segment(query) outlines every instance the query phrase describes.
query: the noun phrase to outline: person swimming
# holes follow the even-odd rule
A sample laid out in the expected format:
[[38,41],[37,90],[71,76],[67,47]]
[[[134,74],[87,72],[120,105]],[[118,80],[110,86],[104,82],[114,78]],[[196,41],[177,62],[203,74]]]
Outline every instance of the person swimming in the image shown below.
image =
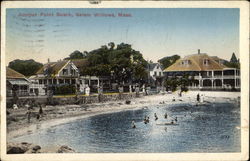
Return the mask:
[[175,117],[175,122],[177,122],[177,117]]
[[149,121],[146,115],[143,121],[146,125]]
[[168,116],[167,113],[165,113],[164,117],[166,120]]
[[132,128],[136,128],[135,122],[133,120],[132,123]]
[[158,120],[158,117],[156,113],[154,113],[155,120]]

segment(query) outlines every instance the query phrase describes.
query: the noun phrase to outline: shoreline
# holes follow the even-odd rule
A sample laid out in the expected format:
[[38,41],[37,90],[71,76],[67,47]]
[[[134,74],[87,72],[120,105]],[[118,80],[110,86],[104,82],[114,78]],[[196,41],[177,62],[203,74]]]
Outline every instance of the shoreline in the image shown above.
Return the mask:
[[[153,95],[143,96],[139,98],[132,98],[130,104],[125,104],[125,100],[104,102],[102,103],[85,104],[79,105],[67,105],[47,106],[44,110],[46,116],[41,118],[43,119],[39,121],[34,119],[29,124],[25,118],[18,123],[17,124],[13,123],[7,126],[8,131],[7,134],[7,142],[15,138],[20,136],[29,134],[44,129],[74,121],[79,119],[83,119],[97,115],[119,112],[129,110],[135,110],[143,108],[146,106],[155,105],[163,105],[159,103],[164,101],[165,105],[171,104],[196,103],[196,95],[199,94],[204,96],[204,100],[210,102],[214,102],[216,99],[216,102],[234,101],[240,97],[240,92],[235,92],[199,91],[188,91],[187,93],[183,92],[182,98],[178,96],[178,92],[174,92],[171,94],[159,94]],[[174,97],[177,101],[171,101]],[[87,107],[87,110],[84,109]]]

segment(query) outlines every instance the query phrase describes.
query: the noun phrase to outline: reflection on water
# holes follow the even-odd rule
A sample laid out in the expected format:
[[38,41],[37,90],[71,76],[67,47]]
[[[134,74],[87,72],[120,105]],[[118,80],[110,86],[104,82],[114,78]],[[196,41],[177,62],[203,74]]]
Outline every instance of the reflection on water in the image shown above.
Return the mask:
[[[165,152],[240,152],[240,130],[235,127],[240,125],[240,111],[239,104],[227,103],[211,103],[197,106],[183,103],[184,104],[163,105],[158,105],[138,110],[133,110],[107,114],[99,115],[57,126],[31,134],[13,139],[15,141],[23,141],[35,143],[42,146],[57,145],[67,145],[79,152]],[[176,118],[177,116],[179,125],[173,126],[160,126],[156,124],[170,122]],[[144,116],[149,116],[150,120],[148,124],[143,123]],[[131,128],[131,122],[135,120],[136,128]],[[157,121],[154,120],[154,113],[156,113],[158,117]],[[164,113],[168,113],[168,119],[164,118]]]

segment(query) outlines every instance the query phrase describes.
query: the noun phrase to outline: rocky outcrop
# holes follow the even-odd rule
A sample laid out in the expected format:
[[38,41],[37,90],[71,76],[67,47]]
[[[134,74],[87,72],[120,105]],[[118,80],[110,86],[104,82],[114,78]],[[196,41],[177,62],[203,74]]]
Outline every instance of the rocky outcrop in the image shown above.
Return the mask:
[[26,153],[24,154],[35,153],[75,153],[75,150],[65,145],[61,146],[52,147],[48,148],[43,148],[43,149],[38,145],[33,144],[25,142],[21,142],[23,143],[7,143],[7,154],[21,154]]
[[75,153],[75,151],[71,148],[65,145],[61,146],[57,151],[59,153]]
[[35,145],[30,143],[24,142],[20,143],[7,143],[7,154],[15,154],[30,153],[39,153],[39,150],[42,148],[38,145]]

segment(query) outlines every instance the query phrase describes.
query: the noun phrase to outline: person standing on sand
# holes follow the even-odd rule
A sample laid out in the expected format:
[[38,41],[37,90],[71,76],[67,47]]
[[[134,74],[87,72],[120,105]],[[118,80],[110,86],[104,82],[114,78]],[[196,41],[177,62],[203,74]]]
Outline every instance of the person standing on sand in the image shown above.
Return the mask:
[[26,114],[27,114],[28,123],[30,123],[31,116],[31,112],[29,108]]
[[197,97],[197,102],[200,102],[200,96],[198,92]]
[[42,115],[43,113],[42,105],[40,103],[39,105],[39,115]]
[[204,101],[204,96],[202,94],[200,97],[200,102],[203,103]]

